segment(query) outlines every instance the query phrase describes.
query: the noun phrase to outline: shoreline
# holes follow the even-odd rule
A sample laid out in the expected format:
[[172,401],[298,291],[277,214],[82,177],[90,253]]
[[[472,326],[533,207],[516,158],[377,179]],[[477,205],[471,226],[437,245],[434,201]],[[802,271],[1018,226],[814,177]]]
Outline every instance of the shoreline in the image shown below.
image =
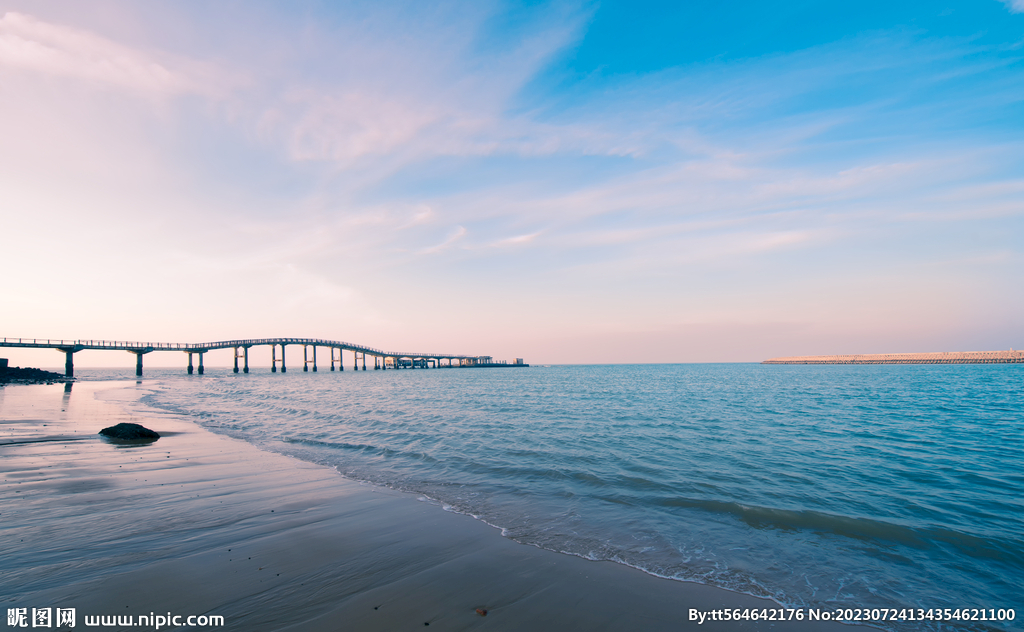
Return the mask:
[[[75,607],[79,616],[163,613],[225,616],[227,629],[252,630],[390,630],[429,625],[446,629],[765,629],[765,622],[690,622],[688,609],[779,609],[774,602],[701,584],[661,578],[622,564],[591,560],[516,543],[481,521],[416,499],[416,495],[354,482],[332,469],[256,448],[252,444],[207,430],[178,415],[147,409],[143,416],[123,407],[136,401],[145,382],[108,382],[7,387],[0,389],[3,518],[7,535],[18,540],[0,555],[6,572],[2,583],[9,607]],[[119,447],[96,436],[100,428],[124,421],[143,424],[163,435],[155,444]],[[838,622],[774,622],[775,630],[839,630]]]

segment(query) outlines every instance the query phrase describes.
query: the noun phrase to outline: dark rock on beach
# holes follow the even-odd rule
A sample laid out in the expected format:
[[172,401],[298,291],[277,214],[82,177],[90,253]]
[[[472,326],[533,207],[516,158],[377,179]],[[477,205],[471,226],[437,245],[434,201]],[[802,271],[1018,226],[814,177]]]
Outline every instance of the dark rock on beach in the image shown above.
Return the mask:
[[74,378],[69,378],[62,374],[54,372],[33,368],[8,367],[0,364],[0,385],[7,384],[30,384],[45,383],[50,384],[60,382],[66,382],[73,381]]
[[102,429],[99,434],[112,439],[127,441],[152,441],[157,439],[161,436],[156,432],[138,424],[130,423],[120,423],[116,425]]

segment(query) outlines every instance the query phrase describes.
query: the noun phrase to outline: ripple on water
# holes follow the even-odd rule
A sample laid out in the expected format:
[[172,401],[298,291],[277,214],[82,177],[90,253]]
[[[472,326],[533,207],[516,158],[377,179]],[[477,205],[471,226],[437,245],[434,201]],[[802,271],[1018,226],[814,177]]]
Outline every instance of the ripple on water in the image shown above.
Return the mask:
[[637,365],[549,367],[545,369],[358,372],[236,375],[211,371],[201,381],[168,376],[158,384],[149,403],[196,417],[201,423],[271,449],[330,466],[353,478],[415,492],[450,509],[478,517],[519,541],[593,559],[611,559],[661,576],[700,581],[771,598],[788,605],[830,607],[1015,607],[1024,581],[1024,480],[1018,460],[1024,440],[1024,407],[1020,387],[1024,367],[1007,365],[871,366]]

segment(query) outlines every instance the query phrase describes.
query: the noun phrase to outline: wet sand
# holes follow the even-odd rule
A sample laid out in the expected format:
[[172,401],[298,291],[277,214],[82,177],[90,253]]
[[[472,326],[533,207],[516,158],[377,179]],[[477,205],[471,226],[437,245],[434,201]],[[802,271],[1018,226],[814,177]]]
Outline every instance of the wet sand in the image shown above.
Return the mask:
[[[775,603],[698,584],[662,579],[612,562],[596,562],[515,543],[480,521],[447,511],[412,495],[349,481],[332,469],[261,451],[243,441],[210,432],[182,417],[141,407],[135,401],[146,382],[78,382],[67,392],[63,384],[0,387],[0,589],[8,608],[75,608],[80,628],[85,615],[220,615],[229,630],[560,630],[850,630],[836,623],[742,621],[697,623],[689,620],[689,609],[779,608]],[[119,422],[139,423],[163,435],[155,444],[116,445],[95,433]]]

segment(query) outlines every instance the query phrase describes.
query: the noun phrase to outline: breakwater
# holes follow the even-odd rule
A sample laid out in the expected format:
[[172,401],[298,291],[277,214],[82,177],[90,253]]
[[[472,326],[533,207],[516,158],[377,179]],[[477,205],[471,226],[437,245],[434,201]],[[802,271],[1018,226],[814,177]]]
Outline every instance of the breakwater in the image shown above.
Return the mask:
[[942,352],[920,353],[873,354],[854,354],[838,355],[781,357],[765,360],[761,364],[926,364],[984,364],[1007,363],[1024,363],[1024,351],[1010,349],[1006,351]]

